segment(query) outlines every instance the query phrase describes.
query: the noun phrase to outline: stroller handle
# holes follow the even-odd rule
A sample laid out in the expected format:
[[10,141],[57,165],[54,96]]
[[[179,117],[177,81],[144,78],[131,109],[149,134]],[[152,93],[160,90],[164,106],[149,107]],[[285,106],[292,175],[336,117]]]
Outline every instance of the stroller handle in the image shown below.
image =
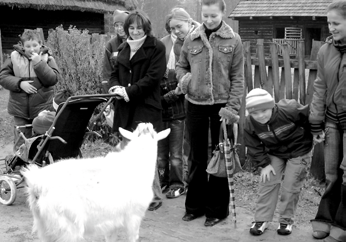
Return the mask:
[[48,139],[52,140],[56,140],[56,139],[60,141],[65,144],[67,144],[67,143],[64,139],[59,136],[53,136]]

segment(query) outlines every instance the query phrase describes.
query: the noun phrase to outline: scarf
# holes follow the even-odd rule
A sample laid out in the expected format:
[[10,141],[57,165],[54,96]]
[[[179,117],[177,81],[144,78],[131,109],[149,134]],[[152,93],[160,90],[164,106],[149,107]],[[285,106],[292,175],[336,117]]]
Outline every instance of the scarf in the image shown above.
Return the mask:
[[[175,58],[174,49],[172,45],[169,57],[167,64],[167,68],[170,69],[175,69]],[[175,42],[177,38],[176,35],[172,34],[171,35],[171,39],[173,44],[173,46]]]
[[138,50],[139,49],[140,49],[144,42],[147,36],[148,35],[144,35],[142,38],[135,40],[129,38],[127,39],[127,43],[129,44],[131,52],[130,53],[130,61],[134,55]]

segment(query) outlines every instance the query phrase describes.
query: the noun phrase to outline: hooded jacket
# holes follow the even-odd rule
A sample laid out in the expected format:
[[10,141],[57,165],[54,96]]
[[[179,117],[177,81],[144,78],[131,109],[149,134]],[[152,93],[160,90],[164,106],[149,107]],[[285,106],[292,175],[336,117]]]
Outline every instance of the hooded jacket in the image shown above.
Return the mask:
[[[226,104],[226,106],[238,112],[240,107],[241,101],[243,94],[244,72],[243,61],[243,49],[241,39],[239,35],[233,31],[231,27],[223,21],[221,27],[210,35],[209,40],[207,38],[204,25],[200,25],[190,34],[186,37],[176,67],[177,79],[179,80],[182,91],[186,93],[185,98],[190,102],[194,104],[201,105]],[[187,73],[191,73],[190,78],[183,78]]]
[[123,43],[123,39],[118,35],[117,36],[108,41],[105,47],[105,51],[103,59],[103,63],[102,74],[103,78],[102,83],[104,93],[108,93],[109,88],[108,83],[110,79],[114,64],[116,57],[118,53],[118,47]]
[[326,118],[326,111],[329,110],[338,115],[346,115],[346,74],[345,70],[346,66],[346,55],[341,53],[334,45],[332,36],[327,38],[327,39],[325,44],[319,49],[317,60],[317,67],[318,71],[316,80],[314,82],[314,92],[311,104],[309,120],[312,127],[312,132],[317,134],[322,132],[323,124]]
[[[48,109],[52,106],[52,103],[54,92],[53,86],[58,82],[58,78],[59,70],[53,57],[49,55],[47,62],[42,60],[34,66],[29,58],[26,55],[22,46],[18,45],[14,45],[14,50],[11,54],[10,58],[6,60],[0,72],[0,85],[9,90],[10,92],[8,106],[8,113],[13,116],[28,119],[32,119],[36,117],[40,111]],[[25,80],[29,80],[34,81],[30,84],[37,88],[37,93],[32,94],[28,94],[20,88],[20,83]]]
[[271,161],[268,155],[269,154],[285,160],[298,157],[307,154],[312,148],[313,143],[308,121],[309,109],[308,105],[303,106],[293,99],[291,100],[283,99],[277,103],[273,109],[272,115],[270,119],[266,124],[262,124],[254,120],[250,114],[246,117],[244,130],[245,140],[245,144],[248,149],[248,153],[251,158],[255,168],[268,166]]

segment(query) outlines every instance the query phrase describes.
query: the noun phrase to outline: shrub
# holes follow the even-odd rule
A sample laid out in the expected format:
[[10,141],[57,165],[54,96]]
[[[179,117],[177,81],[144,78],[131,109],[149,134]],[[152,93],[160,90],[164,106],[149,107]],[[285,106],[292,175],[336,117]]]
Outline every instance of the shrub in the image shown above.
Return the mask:
[[54,30],[50,30],[47,38],[46,45],[51,48],[53,57],[55,58],[61,74],[59,81],[56,86],[56,90],[60,90],[64,88],[70,88],[75,95],[94,94],[102,93],[101,85],[102,79],[102,63],[105,46],[106,38],[97,34],[90,35],[87,30],[79,30],[75,27],[71,27],[65,31],[61,25]]
[[[91,35],[89,34],[88,30],[79,30],[75,27],[71,26],[68,30],[64,30],[61,25],[54,30],[49,31],[46,44],[52,51],[52,55],[55,59],[60,71],[59,81],[55,86],[55,91],[68,88],[76,95],[95,94],[102,94],[102,73],[103,57],[105,50],[105,45],[109,38],[108,36],[95,34]],[[106,124],[105,117],[100,115],[100,110],[105,104],[101,104],[95,111],[89,125],[92,130],[97,131],[102,137],[103,141],[114,145],[118,142],[117,135],[112,133],[111,128]],[[89,136],[88,139],[94,141],[97,136]]]

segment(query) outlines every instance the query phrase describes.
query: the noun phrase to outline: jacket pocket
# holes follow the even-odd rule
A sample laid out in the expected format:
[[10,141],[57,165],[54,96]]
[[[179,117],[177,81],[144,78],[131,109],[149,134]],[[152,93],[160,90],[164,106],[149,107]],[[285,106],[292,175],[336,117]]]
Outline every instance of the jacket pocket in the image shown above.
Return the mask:
[[218,48],[220,52],[227,54],[227,53],[231,53],[233,51],[233,47],[231,46],[219,46]]
[[203,57],[202,54],[203,46],[193,46],[189,48],[189,52],[191,57],[191,61],[192,63],[196,63],[201,62]]
[[229,62],[232,60],[233,52],[234,47],[232,46],[224,46],[220,45],[219,47],[218,45],[218,53],[219,51],[218,55],[219,61],[224,62],[226,61]]

